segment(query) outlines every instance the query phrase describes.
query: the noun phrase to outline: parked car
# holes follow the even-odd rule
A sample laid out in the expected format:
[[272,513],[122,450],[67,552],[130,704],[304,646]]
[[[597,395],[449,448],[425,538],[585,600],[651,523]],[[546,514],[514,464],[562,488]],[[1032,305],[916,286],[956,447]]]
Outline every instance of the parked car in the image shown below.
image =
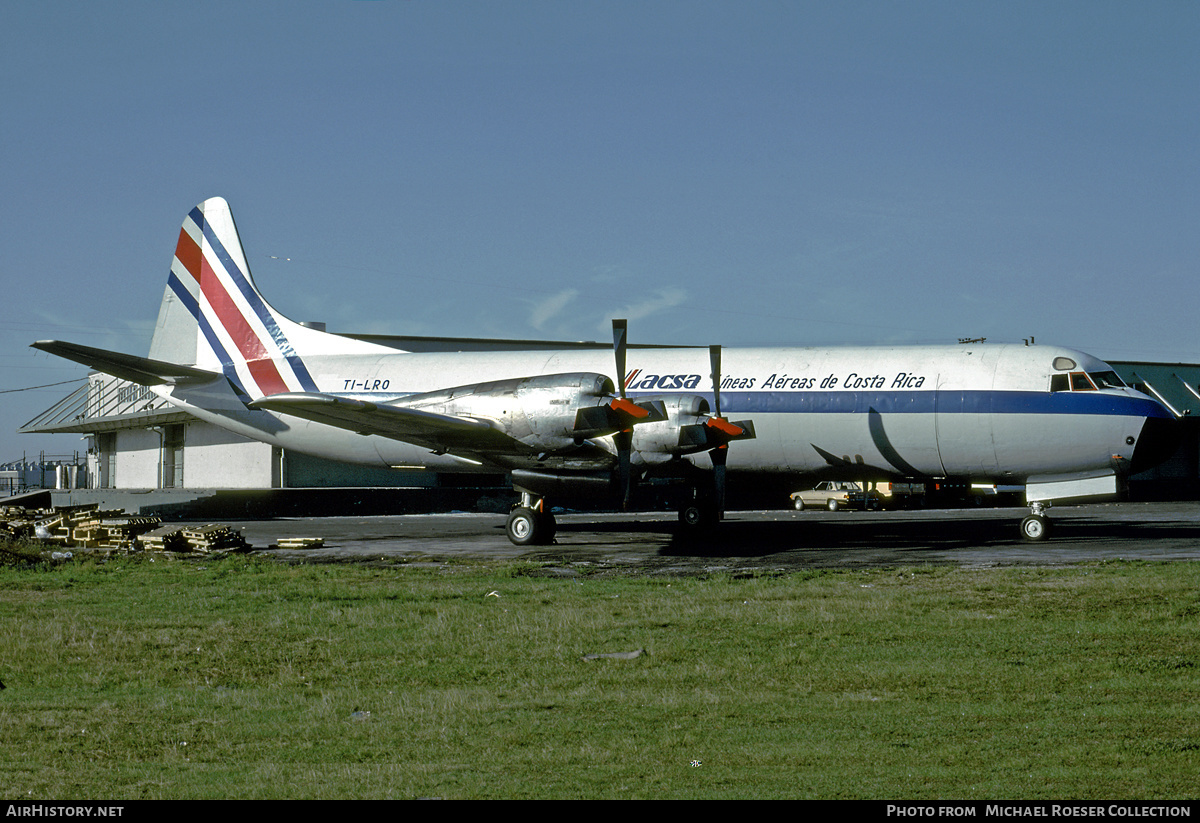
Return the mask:
[[858,508],[862,509],[879,507],[879,496],[873,491],[866,494],[859,483],[844,481],[825,481],[820,483],[813,489],[793,492],[790,497],[796,510],[817,507],[826,508],[831,511],[836,511],[842,508]]

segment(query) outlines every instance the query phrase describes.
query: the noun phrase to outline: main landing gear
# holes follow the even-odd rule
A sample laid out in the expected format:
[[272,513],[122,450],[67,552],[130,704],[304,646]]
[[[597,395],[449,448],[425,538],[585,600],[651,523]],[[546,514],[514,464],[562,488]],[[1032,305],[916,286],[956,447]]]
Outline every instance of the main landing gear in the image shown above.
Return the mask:
[[1031,513],[1021,520],[1020,529],[1023,538],[1030,541],[1042,541],[1048,539],[1051,528],[1051,522],[1045,514],[1048,504],[1041,501],[1029,503]]
[[677,500],[679,525],[678,536],[686,539],[711,538],[722,519],[722,512],[715,494],[710,491],[706,493],[698,488],[693,488],[689,494],[685,494],[681,500]]
[[715,506],[706,505],[699,501],[694,501],[684,505],[679,512],[679,521],[682,528],[689,533],[701,533],[705,530],[716,526],[720,519],[719,513]]
[[521,546],[532,545],[547,545],[553,543],[557,528],[556,520],[550,512],[545,511],[544,498],[525,492],[521,492],[521,502],[513,508],[508,518],[506,526],[507,536],[513,544]]
[[[519,546],[548,545],[554,543],[557,527],[553,514],[546,510],[545,498],[522,490],[520,502],[512,508],[506,523],[506,534],[512,543]],[[694,493],[680,502],[678,510],[680,535],[684,537],[710,537],[722,518],[717,502],[708,495]]]

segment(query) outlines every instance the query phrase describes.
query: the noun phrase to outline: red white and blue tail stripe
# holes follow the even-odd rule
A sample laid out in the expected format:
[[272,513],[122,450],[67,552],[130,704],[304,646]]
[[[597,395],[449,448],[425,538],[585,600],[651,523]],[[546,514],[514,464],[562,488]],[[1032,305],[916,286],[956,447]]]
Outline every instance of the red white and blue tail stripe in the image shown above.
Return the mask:
[[310,329],[288,320],[270,307],[254,285],[228,204],[221,198],[212,198],[194,208],[183,222],[169,276],[167,292],[177,298],[198,325],[195,353],[197,367],[222,371],[239,391],[252,399],[285,392],[320,391],[302,356],[305,351],[333,354],[361,350],[361,343]]

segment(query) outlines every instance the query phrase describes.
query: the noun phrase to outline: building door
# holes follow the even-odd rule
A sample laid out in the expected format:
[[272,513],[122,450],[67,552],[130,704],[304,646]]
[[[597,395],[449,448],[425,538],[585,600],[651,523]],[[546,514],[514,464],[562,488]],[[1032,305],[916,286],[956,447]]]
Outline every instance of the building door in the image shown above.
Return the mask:
[[183,488],[184,453],[184,443],[185,425],[181,424],[163,426],[162,434],[162,458],[161,481],[162,488]]

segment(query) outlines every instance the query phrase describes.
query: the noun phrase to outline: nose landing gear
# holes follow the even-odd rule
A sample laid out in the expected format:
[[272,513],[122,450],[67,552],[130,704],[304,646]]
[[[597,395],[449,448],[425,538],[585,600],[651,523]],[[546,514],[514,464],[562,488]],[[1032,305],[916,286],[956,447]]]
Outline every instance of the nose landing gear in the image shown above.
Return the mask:
[[1023,538],[1030,541],[1042,541],[1048,539],[1051,528],[1051,522],[1045,514],[1045,510],[1049,506],[1044,501],[1029,503],[1031,513],[1020,522],[1020,530]]

